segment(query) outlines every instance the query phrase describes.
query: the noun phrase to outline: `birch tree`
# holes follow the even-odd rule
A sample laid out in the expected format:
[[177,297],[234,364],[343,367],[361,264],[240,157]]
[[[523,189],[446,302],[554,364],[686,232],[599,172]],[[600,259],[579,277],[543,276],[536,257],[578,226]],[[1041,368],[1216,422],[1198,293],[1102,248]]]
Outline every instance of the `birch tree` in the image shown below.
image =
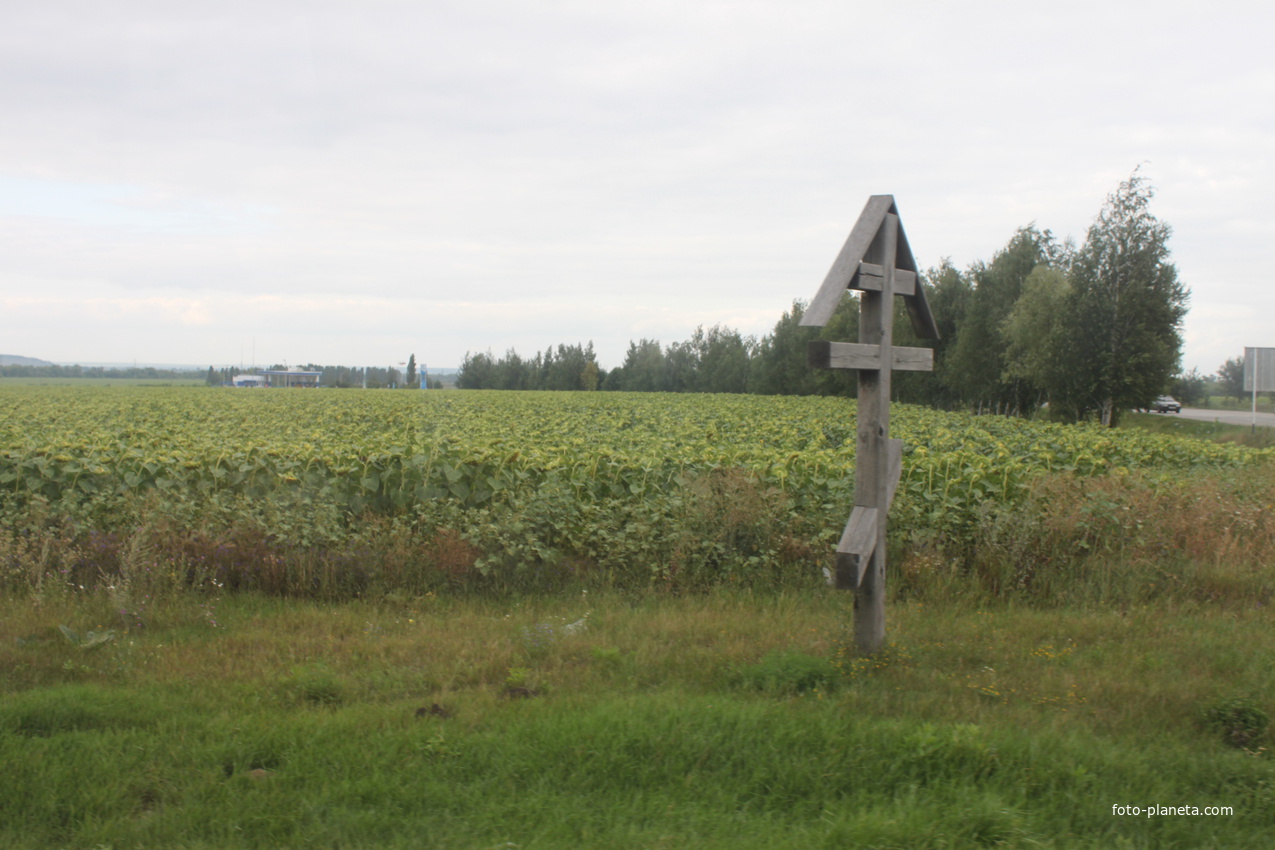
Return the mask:
[[1115,426],[1123,409],[1146,407],[1155,396],[1164,392],[1181,365],[1182,325],[1188,308],[1189,290],[1179,279],[1168,248],[1171,228],[1148,210],[1155,190],[1137,170],[1108,199],[1092,225],[1071,266],[1071,291],[1065,320],[1067,334],[1056,355],[1066,363],[1072,384],[1061,398],[1079,417],[1097,413],[1104,426]]

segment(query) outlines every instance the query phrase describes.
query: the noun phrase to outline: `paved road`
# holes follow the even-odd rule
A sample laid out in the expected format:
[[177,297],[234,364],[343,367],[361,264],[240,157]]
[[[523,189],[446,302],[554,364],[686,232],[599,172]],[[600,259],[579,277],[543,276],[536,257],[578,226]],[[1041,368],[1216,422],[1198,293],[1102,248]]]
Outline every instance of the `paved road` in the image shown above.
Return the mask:
[[[1224,424],[1241,425],[1252,425],[1254,421],[1252,411],[1241,411],[1189,408],[1183,408],[1181,414],[1176,414],[1186,419],[1211,422],[1217,421]],[[1275,413],[1258,412],[1256,416],[1256,425],[1266,427],[1275,427]],[[1176,415],[1171,413],[1162,415],[1170,417]]]

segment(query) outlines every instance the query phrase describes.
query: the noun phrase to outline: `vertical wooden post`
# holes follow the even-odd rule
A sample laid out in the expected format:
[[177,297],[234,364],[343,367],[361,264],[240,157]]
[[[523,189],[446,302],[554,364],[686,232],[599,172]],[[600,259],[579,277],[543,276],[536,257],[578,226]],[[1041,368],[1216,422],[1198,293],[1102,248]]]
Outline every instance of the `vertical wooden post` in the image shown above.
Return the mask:
[[915,332],[922,339],[938,339],[937,331],[891,195],[872,196],[802,320],[802,326],[826,326],[847,288],[860,291],[860,342],[811,341],[807,360],[813,368],[854,368],[858,374],[858,400],[854,507],[836,552],[833,582],[837,588],[854,589],[854,626],[856,646],[861,654],[876,654],[885,644],[885,580],[888,510],[901,475],[903,442],[889,437],[892,369],[927,371],[932,369],[933,353],[931,349],[893,347],[894,295],[903,296]]
[[860,296],[860,343],[879,347],[881,364],[877,370],[859,370],[855,494],[855,505],[875,508],[877,512],[875,543],[870,559],[855,590],[854,605],[854,628],[857,649],[864,654],[875,654],[885,643],[885,575],[888,498],[890,471],[887,467],[891,378],[891,363],[895,257],[897,237],[897,216],[888,213],[864,260],[883,266],[881,291],[863,291]]

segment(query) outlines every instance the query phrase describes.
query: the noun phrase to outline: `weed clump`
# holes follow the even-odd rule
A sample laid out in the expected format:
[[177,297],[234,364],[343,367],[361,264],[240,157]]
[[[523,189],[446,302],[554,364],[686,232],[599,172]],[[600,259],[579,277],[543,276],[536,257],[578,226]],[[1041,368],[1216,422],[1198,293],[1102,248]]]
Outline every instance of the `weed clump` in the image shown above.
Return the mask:
[[1227,745],[1241,749],[1254,750],[1268,737],[1271,716],[1254,700],[1247,697],[1224,699],[1205,707],[1201,712],[1201,719],[1206,728],[1216,735]]
[[339,706],[345,701],[346,689],[344,682],[325,665],[317,664],[298,669],[282,683],[284,692],[295,701],[313,705],[326,706]]
[[795,651],[780,651],[767,654],[758,662],[741,669],[738,674],[738,681],[744,688],[783,693],[802,693],[820,690],[827,690],[835,686],[840,677],[840,671],[834,663],[826,659]]

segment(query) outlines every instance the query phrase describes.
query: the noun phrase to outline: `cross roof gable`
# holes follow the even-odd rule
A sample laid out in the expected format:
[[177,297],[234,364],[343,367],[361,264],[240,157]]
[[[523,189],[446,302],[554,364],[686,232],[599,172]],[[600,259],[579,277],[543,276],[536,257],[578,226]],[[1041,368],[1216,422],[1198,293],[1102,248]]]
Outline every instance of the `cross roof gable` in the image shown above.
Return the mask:
[[[869,199],[815,297],[803,314],[800,325],[822,327],[828,323],[846,290],[850,288],[864,260],[884,264],[882,242],[878,237],[887,214],[899,215],[892,195],[873,195]],[[915,334],[922,339],[939,339],[939,334],[925,296],[923,288],[918,279],[913,294],[904,296]],[[916,275],[918,270],[904,230],[900,221],[893,264],[895,269]]]

